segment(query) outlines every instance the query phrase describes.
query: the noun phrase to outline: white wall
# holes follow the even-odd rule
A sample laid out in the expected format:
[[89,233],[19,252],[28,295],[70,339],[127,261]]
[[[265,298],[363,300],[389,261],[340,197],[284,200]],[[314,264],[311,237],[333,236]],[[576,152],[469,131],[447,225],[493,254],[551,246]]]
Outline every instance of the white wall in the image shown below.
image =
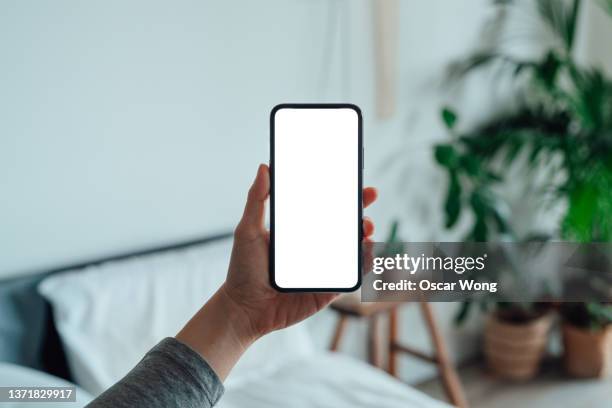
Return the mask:
[[582,3],[583,5],[580,16],[577,42],[577,57],[584,63],[602,68],[608,75],[612,75],[612,54],[610,51],[610,38],[612,38],[612,16],[606,13],[599,3],[604,3],[593,0],[589,0]]
[[52,2],[4,1],[0,15],[0,87],[4,96],[0,99],[0,151],[2,198],[0,205],[1,245],[0,273],[29,272],[89,258],[231,229],[240,213],[245,192],[259,162],[267,161],[268,111],[281,100],[314,100],[316,77],[310,69],[319,64],[322,35],[310,26],[321,22],[325,8],[321,2],[273,1],[266,5],[251,1],[103,2],[56,1]]

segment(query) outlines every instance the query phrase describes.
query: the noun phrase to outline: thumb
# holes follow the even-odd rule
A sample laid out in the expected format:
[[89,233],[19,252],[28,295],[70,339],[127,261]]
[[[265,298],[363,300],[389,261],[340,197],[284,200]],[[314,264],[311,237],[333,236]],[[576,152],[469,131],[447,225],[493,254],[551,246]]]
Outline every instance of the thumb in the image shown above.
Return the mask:
[[264,229],[265,215],[265,201],[269,195],[270,185],[269,169],[267,165],[261,164],[258,169],[257,174],[253,183],[249,190],[245,207],[241,222],[240,223],[240,228],[247,232],[257,233]]

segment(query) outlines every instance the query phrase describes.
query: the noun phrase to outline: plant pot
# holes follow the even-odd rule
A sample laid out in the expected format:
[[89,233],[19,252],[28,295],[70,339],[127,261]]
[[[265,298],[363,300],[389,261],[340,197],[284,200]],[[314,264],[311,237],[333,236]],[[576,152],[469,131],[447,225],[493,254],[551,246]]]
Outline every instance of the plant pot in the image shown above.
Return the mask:
[[562,327],[564,350],[564,363],[566,371],[571,376],[583,378],[600,378],[612,374],[612,324],[604,329],[595,331],[579,328],[565,322]]
[[552,322],[552,315],[545,314],[526,323],[512,323],[501,320],[495,315],[490,315],[485,328],[485,344],[484,351],[489,369],[497,375],[503,378],[520,381],[527,380],[534,377],[538,370],[547,345],[548,335]]

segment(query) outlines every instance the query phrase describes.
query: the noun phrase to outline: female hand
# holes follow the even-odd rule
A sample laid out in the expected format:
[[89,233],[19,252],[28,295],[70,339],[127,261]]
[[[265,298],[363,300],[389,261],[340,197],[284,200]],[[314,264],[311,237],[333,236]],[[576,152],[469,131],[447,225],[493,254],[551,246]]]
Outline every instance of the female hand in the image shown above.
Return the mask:
[[[271,288],[269,281],[269,232],[265,227],[265,202],[269,195],[269,168],[262,164],[259,168],[255,179],[249,191],[243,216],[235,231],[233,249],[227,279],[221,289],[237,306],[247,318],[255,336],[260,336],[277,329],[282,329],[300,321],[320,310],[339,295],[332,293],[283,293]],[[366,208],[376,200],[376,190],[373,188],[366,188],[363,192],[363,203]],[[372,221],[366,218],[363,222],[364,239],[368,239],[375,229]],[[313,199],[325,199],[325,197],[318,197],[313,191]]]

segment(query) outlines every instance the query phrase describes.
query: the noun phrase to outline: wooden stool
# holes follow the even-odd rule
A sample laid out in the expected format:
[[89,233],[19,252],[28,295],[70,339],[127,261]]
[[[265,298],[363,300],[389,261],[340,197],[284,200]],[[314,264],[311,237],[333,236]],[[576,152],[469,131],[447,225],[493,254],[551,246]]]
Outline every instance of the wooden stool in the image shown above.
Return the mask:
[[350,317],[363,318],[368,319],[368,360],[374,367],[383,368],[380,353],[381,338],[379,327],[380,318],[386,315],[388,319],[388,355],[387,372],[397,378],[397,360],[400,353],[407,353],[422,360],[437,365],[445,391],[450,402],[457,407],[464,408],[468,407],[464,392],[453,364],[449,357],[446,345],[438,330],[430,305],[426,302],[419,302],[421,312],[431,339],[435,354],[431,355],[401,344],[398,338],[399,329],[398,308],[405,303],[401,302],[362,302],[353,295],[347,295],[339,298],[331,304],[331,308],[339,314],[339,320],[335,329],[330,347],[330,351],[337,351]]

